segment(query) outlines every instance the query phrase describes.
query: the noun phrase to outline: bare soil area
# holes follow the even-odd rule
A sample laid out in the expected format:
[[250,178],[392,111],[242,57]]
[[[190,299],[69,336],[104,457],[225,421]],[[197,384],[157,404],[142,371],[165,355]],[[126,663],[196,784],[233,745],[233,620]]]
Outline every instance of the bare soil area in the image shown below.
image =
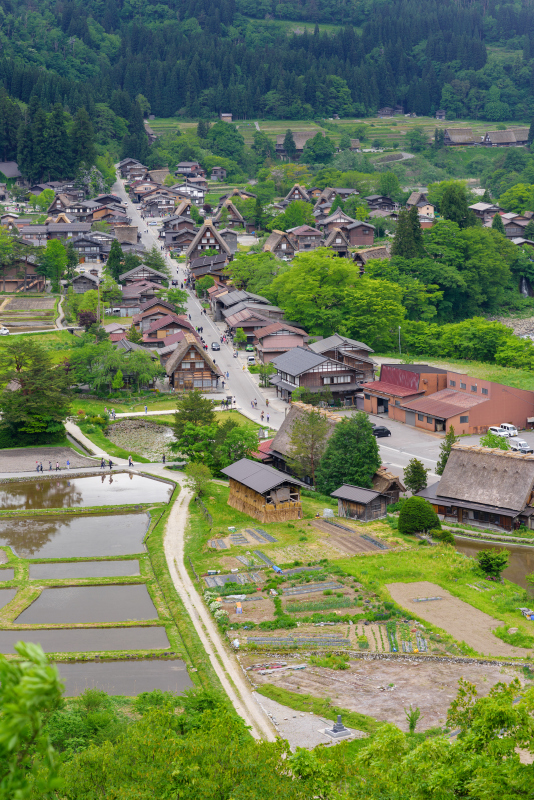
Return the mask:
[[271,621],[275,619],[274,610],[274,604],[270,599],[259,596],[253,600],[249,600],[241,602],[242,610],[241,614],[236,614],[236,602],[224,602],[222,608],[228,611],[229,619],[230,623],[237,622],[244,623],[251,621],[258,623],[264,621]]
[[[403,607],[412,613],[443,629],[459,642],[464,641],[478,652],[483,654],[504,657],[516,656],[524,657],[528,654],[525,649],[511,646],[497,638],[492,631],[504,624],[500,621],[455,597],[438,585],[426,581],[410,583],[398,583],[385,585],[393,599]],[[442,599],[425,602],[414,602],[415,597],[438,597]]]
[[49,472],[49,461],[52,465],[52,471],[55,471],[56,462],[59,461],[61,471],[66,471],[66,459],[70,460],[70,468],[89,467],[93,468],[98,465],[95,460],[80,455],[75,451],[67,447],[38,447],[34,448],[19,448],[0,451],[0,473],[29,472],[36,472],[36,461],[43,462],[43,472]]
[[[339,671],[308,665],[305,670],[296,672],[286,670],[264,675],[253,672],[253,679],[258,685],[267,683],[274,684],[293,692],[328,698],[337,706],[368,715],[381,721],[393,723],[407,732],[407,724],[404,711],[410,705],[421,708],[421,716],[418,726],[419,730],[445,725],[448,707],[457,694],[459,678],[463,678],[475,684],[480,695],[485,696],[498,681],[508,682],[518,675],[513,668],[472,664],[457,664],[437,660],[433,663],[399,660],[381,661],[351,661],[349,670]],[[243,660],[245,667],[258,661],[257,656],[247,655]],[[302,656],[296,656],[296,660],[302,661]],[[291,656],[283,657],[289,661]]]
[[53,297],[31,298],[15,297],[10,299],[4,310],[14,311],[45,310],[50,310],[54,308],[55,298]]

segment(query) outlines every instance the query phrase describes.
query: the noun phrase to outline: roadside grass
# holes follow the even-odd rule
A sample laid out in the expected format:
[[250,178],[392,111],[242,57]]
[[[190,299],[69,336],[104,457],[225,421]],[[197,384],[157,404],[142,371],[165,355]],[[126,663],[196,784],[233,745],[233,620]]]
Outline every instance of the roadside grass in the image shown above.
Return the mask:
[[[501,584],[486,581],[479,570],[475,560],[457,552],[451,545],[441,545],[430,548],[422,548],[383,553],[378,556],[369,556],[363,560],[342,558],[336,563],[370,590],[375,592],[384,600],[392,600],[386,584],[428,581],[436,584],[470,605],[503,622],[506,627],[517,627],[525,620],[517,608],[528,603],[527,594],[521,587],[506,580]],[[445,638],[451,636],[420,617],[426,627],[434,627]],[[482,591],[472,588],[477,583]]]
[[[19,337],[31,336],[33,340],[46,349],[54,364],[60,363],[67,358],[72,348],[74,337],[67,331],[60,331],[51,329],[50,332],[42,333],[25,332],[18,334]],[[0,348],[5,346],[8,341],[12,341],[12,337],[0,337]]]
[[[306,497],[302,498],[303,519],[264,524],[228,505],[229,488],[226,484],[211,482],[202,501],[215,522],[211,530],[197,503],[191,502],[188,530],[186,534],[185,543],[186,565],[189,569],[188,557],[190,557],[197,572],[201,573],[209,568],[222,567],[222,558],[245,554],[247,550],[259,549],[275,561],[277,557],[277,552],[289,546],[299,545],[304,537],[309,551],[309,561],[315,561],[318,556],[314,551],[321,540],[318,530],[310,526],[309,520],[315,517],[316,513],[322,513],[325,506],[322,499],[318,500]],[[248,528],[260,528],[276,538],[276,543],[255,543],[247,547],[234,545],[223,551],[208,549],[207,544],[209,539],[228,537],[230,525],[239,531]],[[334,505],[330,499],[330,508]]]
[[369,716],[338,707],[332,704],[329,698],[319,698],[309,694],[293,692],[272,684],[267,683],[259,686],[255,689],[258,693],[294,710],[307,713],[312,712],[316,715],[333,721],[337,720],[337,715],[341,714],[343,723],[347,726],[370,734],[374,733],[384,724]]

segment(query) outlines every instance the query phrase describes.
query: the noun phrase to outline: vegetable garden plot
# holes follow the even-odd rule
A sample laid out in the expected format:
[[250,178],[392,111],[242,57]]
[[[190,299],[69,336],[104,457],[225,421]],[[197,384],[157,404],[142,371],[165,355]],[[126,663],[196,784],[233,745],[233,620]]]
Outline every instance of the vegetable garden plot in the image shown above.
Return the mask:
[[290,596],[302,594],[309,594],[326,590],[330,590],[343,588],[343,585],[337,582],[331,581],[313,584],[304,584],[300,586],[289,587],[282,590],[285,596]]

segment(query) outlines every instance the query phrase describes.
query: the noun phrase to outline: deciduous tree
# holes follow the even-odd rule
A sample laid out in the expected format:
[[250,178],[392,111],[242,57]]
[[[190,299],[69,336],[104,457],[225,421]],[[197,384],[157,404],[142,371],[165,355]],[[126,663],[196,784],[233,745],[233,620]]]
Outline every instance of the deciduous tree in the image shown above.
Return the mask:
[[427,478],[430,468],[425,468],[423,463],[418,458],[412,458],[404,470],[404,481],[407,487],[415,494],[427,486]]
[[304,411],[296,417],[291,428],[289,440],[289,465],[301,478],[308,477],[312,479],[312,484],[316,486],[316,472],[325,451],[330,424],[326,416],[318,410]]
[[349,419],[345,418],[337,424],[332,435],[329,440],[323,457],[316,472],[318,489],[324,494],[329,494],[345,483],[369,489],[372,485],[372,477],[379,467],[381,462],[377,442],[367,415],[363,412],[358,412]]
[[451,452],[453,446],[460,438],[456,436],[453,425],[451,425],[440,447],[440,453],[436,468],[436,474],[442,475]]
[[178,397],[176,402],[177,410],[174,416],[173,430],[176,440],[180,438],[187,424],[204,427],[212,424],[216,420],[212,401],[203,397],[201,391],[196,389],[184,393]]

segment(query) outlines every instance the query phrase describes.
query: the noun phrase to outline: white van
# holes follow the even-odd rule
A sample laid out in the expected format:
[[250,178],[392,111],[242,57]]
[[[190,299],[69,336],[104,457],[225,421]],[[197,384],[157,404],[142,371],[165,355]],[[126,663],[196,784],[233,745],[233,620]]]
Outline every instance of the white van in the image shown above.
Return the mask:
[[255,365],[256,361],[255,356],[248,356],[247,359],[247,364],[250,365]]
[[519,451],[522,450],[526,450],[530,449],[527,442],[517,437],[513,437],[508,440],[510,445],[511,450]]
[[500,425],[500,429],[506,432],[509,437],[517,437],[518,433],[517,429],[514,425],[506,423],[501,423]]

